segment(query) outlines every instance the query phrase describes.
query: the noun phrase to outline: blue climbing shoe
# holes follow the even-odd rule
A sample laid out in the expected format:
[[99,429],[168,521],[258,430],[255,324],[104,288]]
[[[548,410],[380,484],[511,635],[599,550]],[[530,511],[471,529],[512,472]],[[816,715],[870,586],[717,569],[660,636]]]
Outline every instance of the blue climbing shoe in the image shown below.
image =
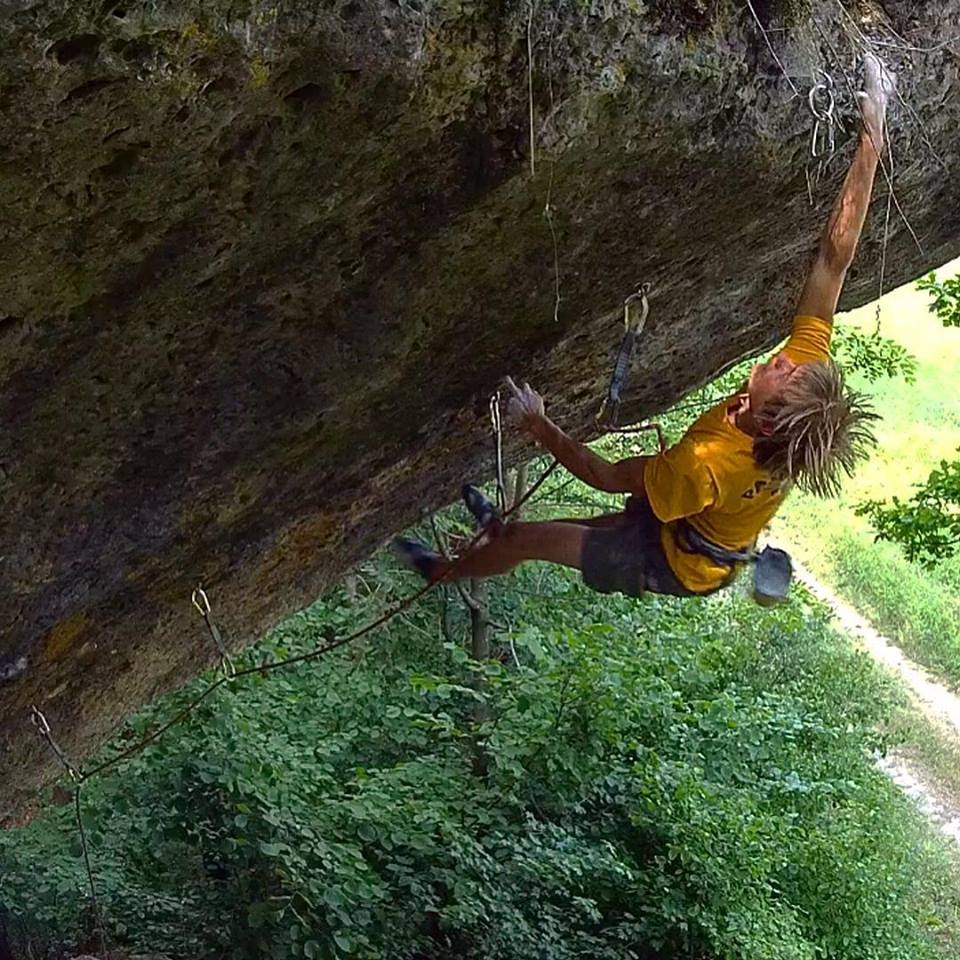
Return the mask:
[[417,540],[405,537],[396,537],[393,542],[393,549],[395,553],[402,562],[428,580],[431,580],[436,569],[436,564],[440,559],[439,555]]
[[467,508],[474,517],[480,529],[485,530],[500,524],[501,520],[498,512],[494,506],[475,485],[464,484],[462,488],[462,496]]

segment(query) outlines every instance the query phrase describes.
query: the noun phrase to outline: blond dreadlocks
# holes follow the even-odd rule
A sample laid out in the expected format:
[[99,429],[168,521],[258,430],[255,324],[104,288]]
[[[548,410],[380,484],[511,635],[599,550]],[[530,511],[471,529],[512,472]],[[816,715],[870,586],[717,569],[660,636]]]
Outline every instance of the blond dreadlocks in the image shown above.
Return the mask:
[[777,477],[796,483],[799,488],[821,497],[831,497],[839,493],[843,473],[850,477],[859,461],[866,459],[876,442],[870,423],[880,418],[866,396],[846,387],[842,370],[833,360],[805,363],[790,380],[781,396],[766,405],[758,418],[763,430],[754,440],[753,453],[756,462]]

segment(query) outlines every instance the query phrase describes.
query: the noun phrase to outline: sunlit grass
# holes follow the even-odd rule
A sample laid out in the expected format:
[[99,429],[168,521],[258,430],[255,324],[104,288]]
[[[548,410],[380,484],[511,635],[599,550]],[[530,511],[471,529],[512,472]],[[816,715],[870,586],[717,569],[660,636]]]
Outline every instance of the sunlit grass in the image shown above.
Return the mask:
[[[898,549],[888,544],[875,544],[867,521],[854,515],[854,506],[862,500],[909,496],[939,462],[960,455],[960,397],[956,388],[960,373],[960,328],[944,328],[928,308],[929,298],[911,284],[890,293],[880,303],[880,332],[908,348],[918,359],[916,383],[910,385],[901,380],[867,383],[854,374],[850,382],[871,394],[884,419],[877,430],[879,445],[874,455],[847,484],[841,498],[827,503],[797,494],[788,501],[776,522],[776,530],[793,543],[799,556],[816,573],[905,648],[908,654],[960,687],[960,558],[947,561],[931,572],[907,563]],[[875,303],[840,317],[840,321],[872,331],[876,325]],[[941,277],[960,272],[959,259],[937,271]]]
[[[807,566],[916,660],[956,688],[960,688],[960,558],[947,561],[931,572],[907,562],[898,546],[875,542],[867,521],[854,515],[854,505],[861,500],[908,497],[942,459],[954,459],[960,446],[960,395],[956,389],[960,372],[960,329],[944,328],[928,308],[929,298],[910,284],[882,298],[880,316],[881,332],[907,347],[918,359],[916,382],[886,381],[870,384],[855,376],[850,381],[874,396],[876,407],[884,418],[877,431],[879,444],[875,455],[846,486],[842,497],[830,504],[797,494],[788,501],[775,523]],[[942,794],[956,805],[960,800],[960,740],[952,729],[925,716],[913,703],[896,709],[889,733],[905,756],[916,761]],[[932,892],[939,900],[937,935],[944,956],[960,956],[960,887],[954,884]],[[871,331],[876,325],[875,303],[839,318]],[[953,875],[960,879],[960,854],[931,835],[931,842],[951,864]],[[941,278],[960,272],[959,259],[937,271]]]

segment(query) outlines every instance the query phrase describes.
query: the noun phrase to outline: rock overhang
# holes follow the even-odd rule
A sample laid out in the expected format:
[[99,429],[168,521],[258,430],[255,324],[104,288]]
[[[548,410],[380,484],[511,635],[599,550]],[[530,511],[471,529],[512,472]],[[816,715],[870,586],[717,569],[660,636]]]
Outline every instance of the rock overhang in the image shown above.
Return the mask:
[[541,387],[556,419],[580,437],[588,436],[616,345],[618,304],[640,279],[652,282],[651,315],[624,404],[628,416],[657,412],[737,359],[769,346],[784,333],[804,267],[843,171],[847,131],[810,204],[805,181],[811,124],[805,97],[819,67],[831,70],[848,113],[859,29],[887,44],[901,71],[902,104],[895,105],[896,196],[920,245],[900,219],[875,208],[846,291],[848,307],[874,297],[883,246],[889,287],[960,253],[957,163],[957,51],[938,34],[956,1],[919,12],[903,3],[848,13],[834,3],[753,5],[776,46],[783,73],[748,10],[723,10],[712,19],[666,4],[551,4],[331,3],[169,4],[17,4],[0,27],[0,104],[5,140],[0,213],[0,406],[0,813],[14,817],[55,765],[27,721],[31,703],[44,709],[69,754],[83,757],[137,707],[216,659],[188,598],[199,580],[210,590],[225,631],[239,646],[323,590],[420,511],[451,500],[460,483],[488,469],[486,397],[506,372]]

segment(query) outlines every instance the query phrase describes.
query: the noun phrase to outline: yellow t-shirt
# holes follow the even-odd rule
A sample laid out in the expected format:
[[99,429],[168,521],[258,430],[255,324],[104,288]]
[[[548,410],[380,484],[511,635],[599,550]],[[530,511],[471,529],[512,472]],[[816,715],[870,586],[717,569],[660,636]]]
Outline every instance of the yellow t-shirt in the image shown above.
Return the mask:
[[[667,560],[680,581],[689,589],[700,593],[720,587],[731,571],[699,554],[685,551],[677,544],[677,520],[684,518],[708,540],[728,549],[740,550],[753,545],[762,528],[771,520],[787,491],[752,459],[753,438],[734,426],[727,417],[734,396],[711,408],[696,421],[674,447],[646,463],[644,471],[645,490],[654,513],[663,523],[662,543]],[[796,364],[828,358],[832,324],[816,317],[799,316],[794,319],[791,336],[783,349]]]

